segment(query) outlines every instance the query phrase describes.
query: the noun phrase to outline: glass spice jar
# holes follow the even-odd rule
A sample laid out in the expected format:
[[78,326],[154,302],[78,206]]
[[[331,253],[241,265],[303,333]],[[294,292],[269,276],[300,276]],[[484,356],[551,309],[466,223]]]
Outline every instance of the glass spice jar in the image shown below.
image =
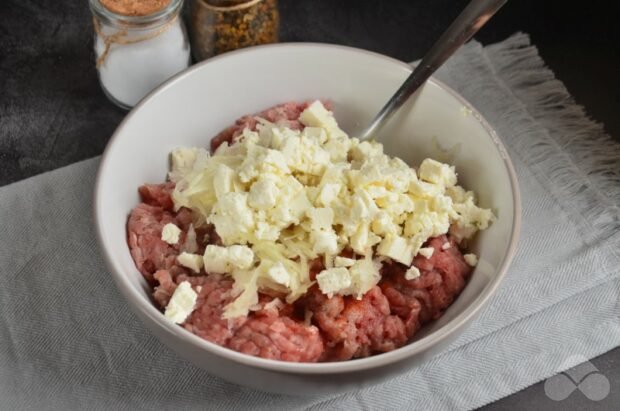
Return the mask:
[[124,109],[129,109],[135,105],[152,90],[175,74],[188,67],[190,63],[190,51],[187,33],[180,15],[184,0],[90,0],[90,7],[93,17],[93,23],[95,34],[94,46],[96,58],[96,66],[103,91],[112,102]]
[[190,12],[190,34],[194,58],[198,61],[232,50],[262,44],[274,43],[278,41],[279,16],[277,0],[193,0]]

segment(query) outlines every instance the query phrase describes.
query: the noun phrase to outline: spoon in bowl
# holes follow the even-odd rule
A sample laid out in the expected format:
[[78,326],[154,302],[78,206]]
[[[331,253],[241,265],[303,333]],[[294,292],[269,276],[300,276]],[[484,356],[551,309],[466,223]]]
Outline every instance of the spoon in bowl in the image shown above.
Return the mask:
[[447,59],[467,41],[504,5],[508,0],[472,0],[453,22],[426,54],[410,75],[380,111],[370,124],[359,136],[360,141],[375,138],[379,129],[384,126],[395,113],[426,81]]

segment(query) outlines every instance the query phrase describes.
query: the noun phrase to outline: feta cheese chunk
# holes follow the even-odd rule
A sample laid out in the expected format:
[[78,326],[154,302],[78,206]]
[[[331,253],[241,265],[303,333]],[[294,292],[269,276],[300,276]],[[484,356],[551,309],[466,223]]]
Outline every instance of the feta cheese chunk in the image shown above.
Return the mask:
[[268,209],[276,205],[279,192],[278,188],[273,180],[265,178],[266,179],[261,179],[252,184],[248,198],[248,204],[255,209],[260,210]]
[[179,173],[183,174],[186,173],[193,168],[194,164],[201,149],[180,147],[173,150],[170,155],[171,167],[171,171],[174,173]]
[[453,166],[441,163],[435,160],[427,158],[421,164],[418,170],[418,176],[423,180],[432,183],[445,186],[453,186],[456,184],[457,180],[456,174]]
[[316,201],[318,205],[328,206],[337,198],[342,186],[340,183],[326,183],[321,187]]
[[167,243],[173,245],[178,244],[181,232],[181,229],[172,223],[169,223],[164,226],[162,230],[161,239]]
[[337,239],[337,235],[332,231],[320,231],[318,232],[313,232],[311,238],[314,240],[313,251],[318,254],[336,254],[338,251]]
[[358,226],[357,232],[350,237],[350,244],[349,244],[354,251],[359,254],[364,255],[370,254],[372,250],[372,247],[381,241],[381,237],[371,232],[368,223],[363,223]]
[[478,261],[478,259],[476,255],[471,253],[464,255],[464,260],[465,258],[466,263],[472,267],[474,267],[477,265]]
[[336,256],[334,260],[334,266],[337,267],[350,267],[354,265],[356,260],[349,258],[338,256]]
[[290,273],[289,273],[281,262],[279,262],[274,265],[268,269],[267,273],[270,279],[279,284],[283,285],[286,287],[290,286],[291,277]]
[[234,245],[227,248],[228,252],[228,258],[229,262],[233,267],[241,269],[248,269],[252,265],[254,257],[254,253],[249,247],[240,245]]
[[185,267],[189,268],[195,272],[195,273],[199,273],[203,266],[203,256],[186,252],[182,252],[177,258],[178,263]]
[[213,178],[213,185],[216,196],[219,199],[226,194],[232,191],[234,186],[234,171],[229,167],[223,164],[219,164],[216,169]]
[[332,113],[327,110],[320,101],[315,101],[304,110],[299,117],[299,121],[306,126],[323,128],[324,129],[329,129],[338,128],[337,123]]
[[412,280],[417,278],[420,277],[421,274],[418,268],[412,265],[405,273],[405,279],[408,280]]
[[177,287],[172,295],[168,304],[165,310],[165,317],[177,324],[182,324],[187,318],[193,312],[198,295],[192,288],[190,283],[187,281],[183,281]]
[[351,276],[348,269],[343,267],[338,267],[334,268],[328,269],[322,271],[315,277],[321,291],[329,296],[336,294],[342,291],[346,291],[351,285]]
[[367,258],[365,259],[355,261],[354,265],[348,269],[351,277],[351,286],[350,286],[347,294],[354,295],[357,299],[361,299],[363,295],[376,285],[377,285],[381,278],[379,270],[381,265]]
[[405,265],[409,266],[413,260],[414,254],[413,246],[403,237],[390,235],[385,237],[378,246],[377,253],[390,258]]
[[224,243],[228,245],[237,242],[246,242],[249,233],[254,226],[254,214],[247,204],[248,194],[244,193],[229,192],[222,196],[215,205],[209,217],[209,221],[215,225],[218,234]]
[[215,245],[207,245],[203,257],[204,270],[209,273],[229,273],[234,269],[247,269],[251,267],[254,259],[254,253],[249,247],[240,245],[233,245],[229,247],[222,247]]
[[259,240],[276,241],[280,235],[280,231],[278,227],[274,225],[271,225],[262,221],[256,222],[256,228],[254,232],[255,237]]
[[207,273],[225,273],[229,272],[230,268],[228,258],[228,252],[226,248],[214,245],[207,245],[203,257],[203,262],[204,268]]
[[334,218],[334,213],[333,209],[324,207],[322,208],[312,208],[307,211],[307,214],[310,219],[311,223],[311,231],[327,231],[331,230]]
[[432,256],[434,252],[434,248],[432,247],[423,247],[425,248],[420,248],[418,251],[418,253],[428,259],[430,259]]

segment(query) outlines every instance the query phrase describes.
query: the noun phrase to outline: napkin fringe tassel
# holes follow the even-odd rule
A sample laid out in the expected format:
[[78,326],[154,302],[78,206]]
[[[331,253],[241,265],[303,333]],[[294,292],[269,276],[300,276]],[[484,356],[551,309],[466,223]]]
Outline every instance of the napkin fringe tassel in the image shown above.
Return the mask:
[[[492,56],[490,60],[498,75],[521,102],[531,119],[546,129],[548,138],[521,138],[513,143],[524,159],[535,170],[548,170],[547,178],[555,189],[553,194],[563,206],[582,217],[581,223],[596,227],[611,244],[617,256],[620,245],[620,145],[605,132],[603,125],[591,119],[582,107],[575,102],[563,84],[545,64],[527,34],[517,33],[504,42],[486,47],[485,52]],[[526,130],[522,137],[527,134],[528,121],[524,122],[523,116],[514,116],[514,130]],[[507,116],[506,121],[511,122],[511,117]]]

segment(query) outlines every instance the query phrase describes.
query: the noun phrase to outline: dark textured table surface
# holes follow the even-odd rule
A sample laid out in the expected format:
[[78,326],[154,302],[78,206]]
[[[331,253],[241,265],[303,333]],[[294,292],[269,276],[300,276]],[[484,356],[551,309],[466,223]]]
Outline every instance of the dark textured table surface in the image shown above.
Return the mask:
[[[126,113],[108,102],[99,87],[93,61],[91,20],[86,0],[1,0],[0,5],[0,186],[52,169],[101,154],[111,134]],[[611,1],[567,2],[563,1],[513,0],[475,37],[484,44],[502,40],[517,31],[528,32],[543,58],[594,120],[601,122],[616,141],[620,139],[620,40],[614,8]],[[282,20],[281,41],[312,41],[344,44],[376,51],[406,61],[419,59],[441,32],[466,4],[465,0],[394,0],[388,1],[334,0],[280,0]],[[592,402],[577,390],[564,401],[556,402],[548,399],[541,382],[484,408],[490,410],[518,409],[575,410],[590,409],[617,410],[620,403],[620,347],[591,361],[611,383],[611,392],[603,401]]]

